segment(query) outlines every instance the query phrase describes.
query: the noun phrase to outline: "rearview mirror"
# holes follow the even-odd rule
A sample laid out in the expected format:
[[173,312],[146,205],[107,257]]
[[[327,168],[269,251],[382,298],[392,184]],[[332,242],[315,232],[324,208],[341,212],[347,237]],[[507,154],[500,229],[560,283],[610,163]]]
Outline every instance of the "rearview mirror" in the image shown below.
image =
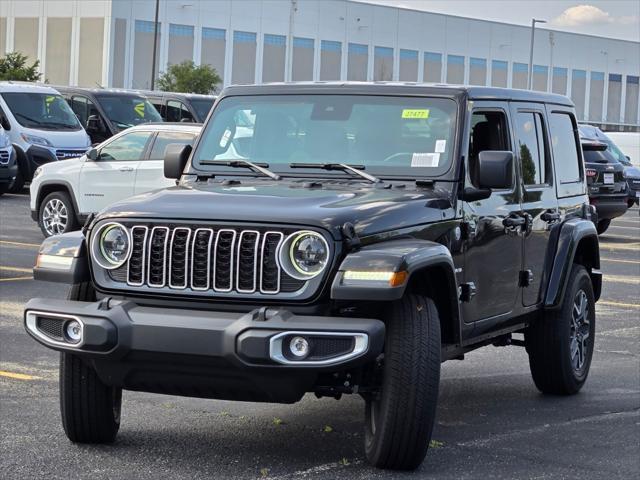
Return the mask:
[[86,155],[89,160],[96,161],[98,158],[98,151],[94,148],[90,148],[86,153]]
[[478,159],[479,165],[478,180],[481,188],[498,189],[506,189],[511,187],[513,183],[513,153],[509,151],[483,151],[479,153]]
[[170,144],[165,148],[164,161],[164,176],[169,179],[179,179],[183,172],[192,150],[191,145],[179,144]]

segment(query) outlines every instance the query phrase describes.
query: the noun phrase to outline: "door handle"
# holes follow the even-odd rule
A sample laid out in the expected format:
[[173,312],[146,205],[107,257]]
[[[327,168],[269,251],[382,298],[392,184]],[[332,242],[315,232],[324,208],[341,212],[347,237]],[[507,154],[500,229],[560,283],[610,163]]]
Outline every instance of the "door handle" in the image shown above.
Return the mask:
[[527,220],[523,217],[513,215],[515,216],[510,216],[504,219],[502,223],[506,227],[513,227],[524,226]]
[[130,172],[134,170],[133,167],[125,166],[119,168],[119,171],[124,172]]
[[559,212],[551,210],[549,210],[543,213],[542,213],[540,218],[544,221],[550,223],[560,220],[561,216]]

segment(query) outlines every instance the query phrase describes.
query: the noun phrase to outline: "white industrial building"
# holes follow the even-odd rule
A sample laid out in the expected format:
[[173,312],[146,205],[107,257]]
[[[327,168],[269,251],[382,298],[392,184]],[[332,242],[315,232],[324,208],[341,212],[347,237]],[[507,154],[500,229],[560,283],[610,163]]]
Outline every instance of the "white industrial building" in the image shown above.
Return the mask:
[[[310,80],[387,80],[459,83],[527,88],[530,36],[529,27],[371,4],[349,0],[159,0],[157,70],[164,71],[168,65],[187,60],[214,65],[225,84]],[[151,80],[155,0],[3,0],[0,4],[0,53],[19,51],[39,60],[43,76],[53,84],[139,88],[148,88]],[[614,129],[640,130],[639,78],[640,74],[640,43],[543,29],[536,30],[532,85],[534,89],[565,94],[573,99],[579,118]]]

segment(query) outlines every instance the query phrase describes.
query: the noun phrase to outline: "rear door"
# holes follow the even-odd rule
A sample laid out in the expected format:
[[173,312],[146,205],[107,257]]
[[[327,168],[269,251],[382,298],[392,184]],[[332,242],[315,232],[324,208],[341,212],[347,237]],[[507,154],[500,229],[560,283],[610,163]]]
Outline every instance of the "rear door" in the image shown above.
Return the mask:
[[522,231],[524,252],[523,257],[523,269],[520,274],[520,284],[523,288],[522,301],[524,306],[536,305],[541,299],[541,287],[551,228],[561,220],[555,191],[548,124],[544,104],[511,103],[511,108],[514,131],[517,163],[520,173],[522,196],[522,209],[526,222]]
[[84,162],[79,178],[80,204],[80,209],[83,214],[97,212],[112,203],[133,195],[136,173],[140,161],[144,156],[152,135],[151,131],[132,131],[124,134],[103,145],[98,152],[98,159],[94,161],[88,160]]
[[157,133],[148,154],[139,162],[136,174],[135,185],[134,190],[135,194],[141,193],[156,189],[167,187],[175,184],[175,180],[164,178],[164,153],[167,145],[172,144],[186,144],[193,145],[196,134],[188,132],[161,132]]

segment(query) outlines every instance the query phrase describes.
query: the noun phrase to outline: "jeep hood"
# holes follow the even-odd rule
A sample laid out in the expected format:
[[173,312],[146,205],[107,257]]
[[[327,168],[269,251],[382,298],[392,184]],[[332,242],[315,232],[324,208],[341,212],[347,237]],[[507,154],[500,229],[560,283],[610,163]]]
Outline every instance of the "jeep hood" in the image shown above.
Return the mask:
[[453,217],[455,212],[450,203],[450,185],[445,183],[418,189],[411,183],[402,188],[395,184],[387,188],[350,182],[324,182],[322,187],[309,187],[299,181],[243,180],[242,184],[226,186],[220,183],[201,183],[158,190],[139,195],[114,204],[101,212],[100,216],[143,219],[236,222],[259,224],[283,224],[323,228],[338,236],[340,227],[346,222],[352,223],[358,235],[362,236],[429,223]]

